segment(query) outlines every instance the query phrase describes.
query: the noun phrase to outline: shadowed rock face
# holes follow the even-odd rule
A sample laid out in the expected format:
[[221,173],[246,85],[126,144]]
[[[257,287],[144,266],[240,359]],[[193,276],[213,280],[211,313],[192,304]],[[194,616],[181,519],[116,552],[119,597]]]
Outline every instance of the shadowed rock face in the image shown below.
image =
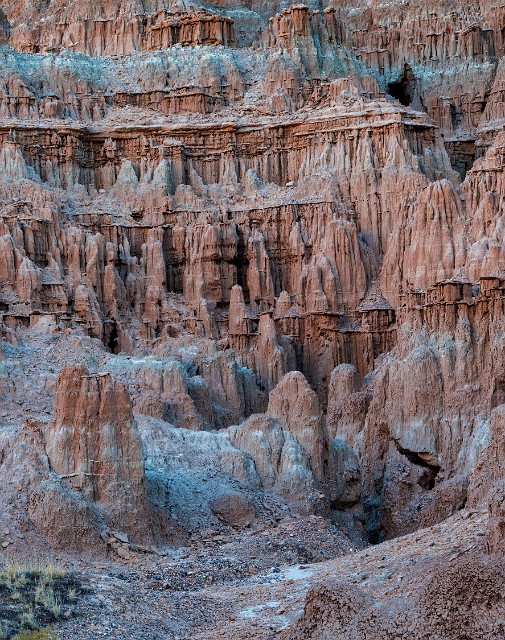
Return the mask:
[[489,519],[487,533],[487,552],[499,555],[503,557],[504,547],[503,543],[505,536],[505,489],[503,480],[495,484],[489,498]]
[[[104,2],[65,3],[4,3],[0,23],[0,395],[10,427],[21,430],[27,408],[42,422],[47,456],[41,477],[56,476],[55,505],[68,498],[69,520],[88,510],[96,532],[106,520],[131,533],[158,529],[150,502],[167,515],[171,509],[189,522],[248,522],[261,517],[260,495],[367,528],[371,541],[403,534],[448,517],[466,505],[486,505],[493,485],[503,478],[501,427],[504,402],[505,176],[503,2],[341,2],[284,7],[265,3]],[[39,364],[47,357],[39,345],[67,341],[49,373],[29,367],[23,339]],[[182,497],[210,469],[217,479],[191,514]],[[178,480],[171,447],[184,459]],[[36,499],[31,508],[39,524],[45,517]],[[23,389],[41,389],[37,396],[24,397]]]
[[9,38],[10,34],[10,25],[4,12],[0,7],[0,44],[6,44]]

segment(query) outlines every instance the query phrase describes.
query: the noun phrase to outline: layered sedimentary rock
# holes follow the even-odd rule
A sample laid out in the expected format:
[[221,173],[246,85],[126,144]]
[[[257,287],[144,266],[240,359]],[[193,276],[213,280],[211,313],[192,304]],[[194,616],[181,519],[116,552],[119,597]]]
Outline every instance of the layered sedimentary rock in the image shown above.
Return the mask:
[[[137,168],[133,164],[140,140],[131,132],[129,140],[76,133],[77,154],[63,167],[49,159],[25,158],[25,147],[34,143],[33,132],[7,133],[5,152],[9,175],[21,176],[33,171],[61,186],[75,175],[71,190],[97,192],[104,205],[121,206],[116,215],[75,212],[76,228],[61,223],[57,200],[45,210],[46,255],[38,267],[28,255],[24,268],[33,270],[29,289],[34,291],[32,308],[66,314],[75,312],[96,336],[108,343],[113,332],[118,350],[128,349],[129,321],[143,322],[142,338],[153,339],[168,331],[170,310],[180,293],[192,307],[183,312],[193,316],[193,332],[212,339],[228,337],[231,348],[244,352],[244,363],[257,370],[266,391],[302,357],[310,381],[324,389],[334,365],[350,360],[358,366],[361,375],[370,370],[374,357],[394,344],[394,309],[378,295],[365,296],[376,276],[381,251],[388,241],[387,225],[379,212],[383,206],[398,209],[400,202],[377,202],[377,212],[370,211],[362,195],[364,175],[360,165],[369,161],[372,181],[390,181],[388,164],[395,164],[398,153],[418,167],[418,156],[398,146],[398,131],[408,130],[423,154],[425,171],[432,177],[442,175],[449,162],[430,124],[401,113],[368,115],[359,110],[354,116],[358,139],[346,139],[348,117],[344,115],[286,127],[272,124],[266,129],[218,127],[215,132],[203,126],[190,160],[185,158],[184,144],[192,144],[195,128],[186,127],[177,133],[182,140],[176,147],[166,136],[169,130],[144,139],[142,147],[147,155]],[[339,194],[336,202],[324,192],[306,202],[303,192],[317,181],[317,173],[332,175]],[[23,299],[26,279],[14,289],[11,266],[3,278],[13,302],[6,309],[9,314]],[[216,159],[209,163],[206,158],[215,136],[224,136],[235,150],[224,153],[215,145]],[[106,150],[98,167],[84,173],[79,157],[96,157],[102,144]],[[43,272],[50,255],[67,275],[64,279],[54,269],[45,288]],[[280,204],[283,184],[295,184],[292,203]],[[252,210],[246,203],[253,178],[260,193]],[[47,186],[35,183],[32,188],[41,197],[56,199]],[[208,207],[205,225],[195,220],[194,207]],[[8,251],[25,259],[25,241]],[[261,361],[278,362],[278,373],[266,371]],[[427,181],[420,170],[412,171],[412,179],[422,185]],[[378,136],[375,148],[369,130],[360,128],[367,122]],[[282,141],[274,155],[265,151],[277,140]],[[233,197],[221,178],[236,185]],[[181,178],[189,183],[175,188],[170,182]],[[339,167],[342,154],[348,154],[350,164]],[[120,246],[122,266],[118,265],[114,247]],[[57,134],[60,143],[66,145],[71,138]],[[219,198],[231,209],[225,216]],[[303,353],[296,353],[296,343],[304,345]],[[246,151],[255,145],[255,157]],[[236,313],[245,314],[237,324]]]
[[64,368],[59,375],[53,420],[44,433],[47,454],[51,470],[63,478],[67,478],[70,484],[92,501],[115,513],[110,515],[116,528],[143,528],[146,517],[146,505],[144,459],[141,442],[132,416],[130,400],[127,389],[112,380],[109,375],[90,374],[86,367]]
[[[340,15],[350,27],[352,40],[358,59],[367,66],[379,70],[386,81],[388,91],[404,103],[424,107],[442,130],[456,167],[463,173],[473,162],[475,143],[479,144],[480,135],[475,133],[480,127],[493,120],[487,107],[489,95],[493,87],[498,62],[504,53],[503,29],[503,2],[470,2],[460,6],[449,2],[436,2],[413,5],[409,3],[402,5],[374,3],[359,13],[352,10],[361,3],[351,2],[335,5]],[[498,124],[503,115],[496,112]]]
[[[219,460],[239,460],[245,485],[218,499],[213,508],[225,520],[255,490],[359,524],[365,516],[371,540],[404,533],[451,515],[468,501],[484,505],[494,483],[502,477],[496,424],[505,398],[502,362],[505,184],[503,2],[388,3],[349,2],[271,9],[261,2],[237,12],[238,3],[222,1],[218,7],[162,2],[48,5],[35,20],[26,3],[10,3],[0,16],[0,333],[10,345],[31,335],[89,337],[108,353],[111,378],[72,377],[72,392],[82,399],[82,413],[75,420],[60,391],[49,433],[49,462],[57,474],[92,473],[69,443],[83,436],[97,464],[113,468],[124,488],[120,502],[142,493],[141,453],[130,456],[138,474],[108,460],[96,441],[105,425],[121,451],[139,443],[122,441],[132,417],[108,415],[99,398],[126,394],[113,380],[123,377],[155,464],[149,476],[158,509],[170,502],[169,449],[156,451],[154,433],[179,449],[217,448]],[[113,505],[116,489],[83,479],[82,495]],[[14,394],[8,373],[2,374],[0,391],[8,401]],[[79,431],[79,424],[98,425],[97,435]],[[144,497],[132,511],[150,509]]]
[[176,45],[233,45],[235,41],[233,22],[230,18],[214,14],[185,2],[153,2],[144,7],[119,2],[94,4],[74,2],[64,7],[47,7],[46,12],[34,12],[28,5],[14,4],[6,8],[11,42],[19,50],[31,53],[59,51],[65,49],[80,51],[93,56],[128,54],[137,50],[157,50]]
[[[96,554],[104,551],[103,539],[106,529],[118,531],[144,545],[172,537],[177,531],[167,518],[158,513],[147,498],[144,453],[137,425],[132,414],[130,398],[126,387],[114,381],[109,374],[90,373],[84,365],[63,368],[58,377],[53,420],[43,429],[43,455],[47,457],[48,477],[32,489],[29,516],[39,530],[52,545],[61,549],[75,549]],[[89,544],[94,535],[97,540]]]

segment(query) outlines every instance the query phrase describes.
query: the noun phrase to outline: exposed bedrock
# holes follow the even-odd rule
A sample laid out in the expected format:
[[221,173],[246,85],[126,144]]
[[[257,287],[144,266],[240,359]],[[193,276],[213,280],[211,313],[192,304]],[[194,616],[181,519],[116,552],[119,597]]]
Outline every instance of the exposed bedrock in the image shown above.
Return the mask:
[[131,404],[127,389],[111,379],[109,375],[90,374],[85,367],[64,368],[59,375],[53,420],[45,431],[46,450],[51,470],[69,480],[69,484],[90,500],[100,503],[108,510],[118,511],[110,516],[119,528],[126,526],[133,528],[142,527],[146,506],[144,464],[142,446],[131,411]]
[[233,20],[210,12],[186,2],[150,2],[141,9],[132,3],[114,2],[87,3],[73,2],[64,7],[48,6],[48,15],[29,6],[13,3],[6,10],[11,23],[10,42],[19,50],[31,53],[59,51],[64,48],[96,56],[128,54],[137,50],[155,50],[177,45],[219,45],[232,46],[235,42]]
[[[91,538],[108,526],[157,540],[168,532],[170,516],[192,531],[217,523],[240,527],[264,516],[263,498],[277,514],[290,508],[327,514],[340,523],[366,524],[372,542],[402,534],[452,515],[466,505],[482,508],[502,478],[501,411],[505,402],[504,339],[505,243],[504,2],[352,2],[283,6],[229,0],[203,5],[154,1],[45,3],[36,17],[31,3],[3,3],[0,24],[0,394],[9,442],[37,448],[39,477],[72,522],[84,515]],[[67,343],[74,359],[62,352],[49,375],[29,368],[24,350],[43,344],[52,349]],[[30,508],[35,523],[62,521],[47,500],[34,498]],[[210,468],[217,476],[193,514],[187,505]],[[25,406],[41,430],[25,428]]]
[[[94,523],[103,533],[104,527],[128,534],[132,540],[146,545],[173,537],[178,529],[149,503],[146,490],[144,451],[135,419],[133,418],[129,393],[125,386],[113,380],[109,374],[90,373],[84,366],[63,368],[58,378],[53,419],[43,430],[44,444],[53,483],[50,493],[67,491],[71,507],[74,503],[86,505],[89,515],[94,514]],[[41,496],[32,503],[32,519],[53,544],[58,544],[58,534],[66,525],[65,521],[58,523],[59,513],[51,510],[60,506],[58,500],[42,500]],[[91,523],[84,520],[84,526],[91,527]]]
[[319,499],[315,489],[321,486],[325,479],[323,466],[324,462],[326,445],[319,402],[315,393],[300,372],[291,372],[281,379],[275,390],[271,392],[266,413],[254,415],[237,427],[232,427],[230,434],[231,442],[239,449],[249,454],[253,460],[257,471],[265,487],[292,501],[309,506]]

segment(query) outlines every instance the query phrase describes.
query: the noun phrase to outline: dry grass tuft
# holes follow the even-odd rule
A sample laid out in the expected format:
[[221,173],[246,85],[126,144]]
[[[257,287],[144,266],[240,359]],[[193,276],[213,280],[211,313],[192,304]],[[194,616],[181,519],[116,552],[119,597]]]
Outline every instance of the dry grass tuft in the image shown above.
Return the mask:
[[[50,558],[25,558],[9,560],[0,566],[0,620],[4,619],[4,624],[0,623],[0,640],[52,640],[56,638],[52,629],[46,627],[53,620],[58,620],[63,614],[63,608],[76,601],[80,593],[80,584],[73,575],[69,574],[64,566]],[[8,616],[3,618],[2,611]]]
[[0,584],[4,585],[11,591],[27,584],[30,578],[39,578],[49,583],[62,578],[67,574],[66,570],[63,565],[50,558],[28,558],[24,559],[9,559],[0,570]]
[[26,607],[22,614],[20,618],[20,623],[22,627],[34,630],[37,628],[37,623],[34,609],[31,607]]

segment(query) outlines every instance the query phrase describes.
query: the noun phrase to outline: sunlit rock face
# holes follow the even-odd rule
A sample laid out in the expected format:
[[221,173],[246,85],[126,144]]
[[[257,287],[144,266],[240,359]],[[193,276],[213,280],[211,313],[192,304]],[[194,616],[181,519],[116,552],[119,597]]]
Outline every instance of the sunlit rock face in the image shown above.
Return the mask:
[[[246,522],[261,516],[251,494],[261,492],[298,508],[346,519],[376,541],[440,521],[470,500],[482,504],[501,475],[497,426],[505,394],[503,362],[505,259],[504,7],[502,2],[340,2],[283,7],[264,2],[200,4],[154,0],[140,3],[106,1],[47,3],[37,9],[25,2],[4,3],[0,16],[0,262],[0,397],[7,407],[25,407],[20,388],[42,388],[34,410],[52,425],[45,431],[48,468],[57,474],[89,473],[85,450],[116,478],[116,484],[88,479],[76,489],[83,499],[109,505],[131,501],[135,522],[120,521],[123,529],[156,528],[175,481],[163,466],[170,465],[170,446],[186,452],[189,474],[202,467],[201,448],[209,447],[211,468],[242,484],[224,495],[209,492],[201,506],[206,518],[228,517],[248,501]],[[74,359],[59,358],[47,382],[39,369],[10,370],[11,353],[25,340],[57,341],[63,336]],[[9,409],[15,429],[21,426],[20,415]],[[155,433],[169,444],[157,451]],[[89,343],[98,353],[83,357]]]

